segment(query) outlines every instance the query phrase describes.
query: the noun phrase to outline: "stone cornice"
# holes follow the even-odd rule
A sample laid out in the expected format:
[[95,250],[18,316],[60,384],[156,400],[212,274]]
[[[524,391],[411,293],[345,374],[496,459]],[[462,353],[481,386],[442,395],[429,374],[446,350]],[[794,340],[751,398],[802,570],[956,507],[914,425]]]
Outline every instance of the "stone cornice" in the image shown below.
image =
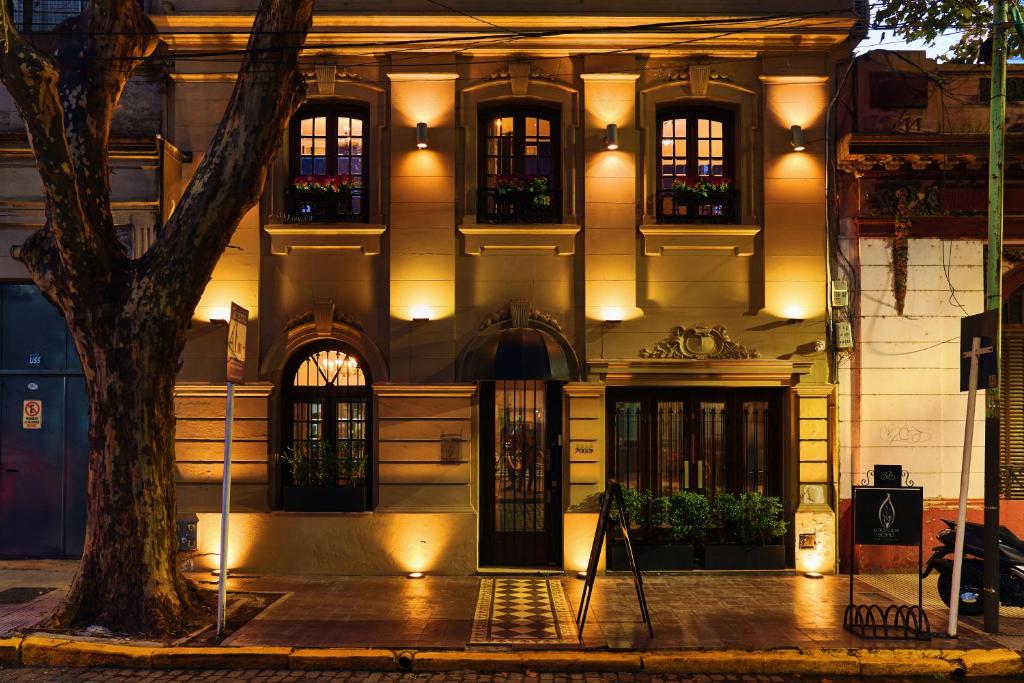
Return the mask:
[[607,385],[614,386],[645,385],[650,386],[706,385],[713,386],[792,386],[798,383],[799,377],[810,372],[815,362],[767,359],[725,359],[703,360],[639,359],[589,359],[587,363],[591,372],[604,379]]

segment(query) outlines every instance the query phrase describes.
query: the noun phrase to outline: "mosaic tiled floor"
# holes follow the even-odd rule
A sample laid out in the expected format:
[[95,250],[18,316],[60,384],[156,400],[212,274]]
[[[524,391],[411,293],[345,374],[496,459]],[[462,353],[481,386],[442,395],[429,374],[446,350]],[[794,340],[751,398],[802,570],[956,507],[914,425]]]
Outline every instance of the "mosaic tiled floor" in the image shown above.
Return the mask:
[[480,581],[477,605],[469,645],[495,645],[561,647],[580,647],[575,619],[560,581],[531,578],[485,578]]

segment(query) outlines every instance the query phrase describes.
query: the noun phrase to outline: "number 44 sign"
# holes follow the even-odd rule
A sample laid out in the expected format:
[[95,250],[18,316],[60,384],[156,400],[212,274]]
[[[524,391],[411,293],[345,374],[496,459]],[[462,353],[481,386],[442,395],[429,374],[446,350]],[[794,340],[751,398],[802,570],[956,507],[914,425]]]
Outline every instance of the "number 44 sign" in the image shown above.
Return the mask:
[[42,419],[42,401],[38,400],[25,400],[23,403],[23,429],[32,429],[36,430],[41,429]]

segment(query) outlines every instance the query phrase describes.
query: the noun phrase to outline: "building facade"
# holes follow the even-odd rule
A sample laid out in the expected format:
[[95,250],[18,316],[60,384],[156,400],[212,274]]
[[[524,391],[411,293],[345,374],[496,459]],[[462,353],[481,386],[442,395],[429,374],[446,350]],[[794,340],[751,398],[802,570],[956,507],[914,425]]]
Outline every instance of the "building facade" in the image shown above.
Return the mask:
[[[249,309],[247,382],[236,390],[230,567],[267,572],[469,574],[486,567],[584,568],[607,478],[663,496],[684,489],[702,494],[756,492],[782,498],[787,565],[830,572],[835,564],[838,482],[836,389],[826,355],[825,120],[838,64],[848,58],[859,19],[852,0],[728,2],[715,15],[684,12],[660,2],[604,2],[445,3],[452,8],[396,0],[389,2],[319,2],[302,63],[309,77],[309,95],[284,134],[259,206],[245,215],[193,318],[176,394],[179,519],[198,522],[194,567],[215,566],[219,528],[228,304]],[[145,66],[126,91],[112,142],[114,210],[132,252],[140,255],[158,232],[202,155],[229,99],[256,2],[178,0],[146,3],[169,56]],[[13,245],[42,222],[38,183],[16,112],[3,95],[2,235]],[[3,248],[2,276],[15,283],[25,276]]]
[[[839,95],[837,152],[840,244],[839,270],[849,283],[851,307],[836,314],[853,322],[853,348],[841,352],[839,365],[840,395],[841,509],[846,530],[851,484],[858,484],[875,463],[899,463],[925,492],[925,543],[943,527],[942,519],[956,519],[966,419],[966,394],[960,391],[960,318],[984,310],[985,254],[987,239],[988,146],[990,66],[939,64],[917,51],[872,51],[842,70],[847,75]],[[1021,391],[1024,387],[1021,304],[1024,279],[1021,154],[1024,71],[1011,63],[1008,78],[1004,275],[1002,458],[1002,524],[1017,530],[1024,521],[1022,466],[1024,462]],[[983,510],[984,454],[984,394],[978,398],[969,487],[969,519],[981,522]],[[861,570],[905,568],[916,564],[916,551],[870,548],[857,555]],[[905,256],[893,246],[906,238]]]

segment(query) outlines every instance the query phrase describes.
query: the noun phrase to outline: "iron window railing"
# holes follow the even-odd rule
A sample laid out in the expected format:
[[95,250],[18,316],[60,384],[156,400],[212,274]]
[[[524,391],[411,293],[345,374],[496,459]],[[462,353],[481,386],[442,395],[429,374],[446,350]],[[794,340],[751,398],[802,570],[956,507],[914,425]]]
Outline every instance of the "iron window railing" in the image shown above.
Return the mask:
[[335,193],[312,190],[300,190],[291,188],[286,191],[286,220],[293,222],[366,222],[368,201],[362,188],[356,188],[346,193]]
[[705,198],[681,194],[672,189],[663,189],[658,191],[656,201],[656,217],[658,223],[671,224],[734,224],[739,222],[739,192],[735,190],[712,192]]
[[508,223],[517,224],[540,223],[561,223],[561,194],[559,190],[550,189],[541,194],[535,193],[528,190],[500,191],[494,188],[485,188],[478,191],[478,207],[477,218],[479,223]]

